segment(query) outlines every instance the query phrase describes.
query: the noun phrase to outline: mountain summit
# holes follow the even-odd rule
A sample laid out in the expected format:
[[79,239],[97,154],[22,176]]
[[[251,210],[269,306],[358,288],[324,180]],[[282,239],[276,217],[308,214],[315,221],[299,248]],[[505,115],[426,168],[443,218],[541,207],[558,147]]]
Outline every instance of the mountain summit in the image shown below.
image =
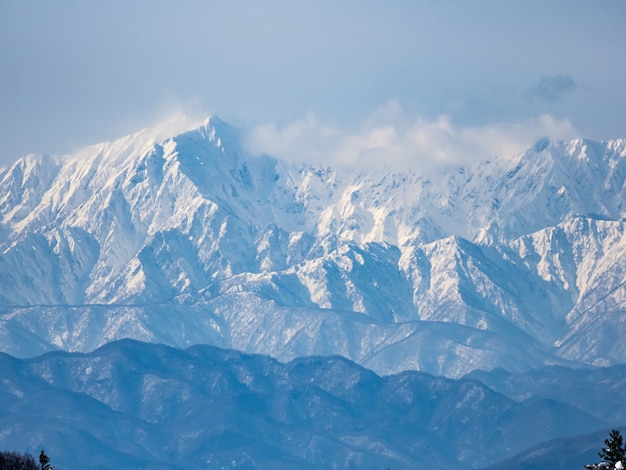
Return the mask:
[[553,143],[543,140],[516,158],[501,158],[431,174],[376,169],[340,170],[326,166],[294,165],[266,156],[248,155],[238,130],[213,116],[196,129],[158,141],[140,133],[65,156],[27,156],[0,172],[0,336],[4,352],[27,357],[50,350],[88,351],[115,339],[126,337],[184,347],[201,342],[284,358],[316,354],[341,354],[383,374],[415,369],[456,377],[477,369],[502,368],[517,372],[547,364],[608,365],[626,362],[624,311],[626,307],[626,141],[595,142],[587,140]]

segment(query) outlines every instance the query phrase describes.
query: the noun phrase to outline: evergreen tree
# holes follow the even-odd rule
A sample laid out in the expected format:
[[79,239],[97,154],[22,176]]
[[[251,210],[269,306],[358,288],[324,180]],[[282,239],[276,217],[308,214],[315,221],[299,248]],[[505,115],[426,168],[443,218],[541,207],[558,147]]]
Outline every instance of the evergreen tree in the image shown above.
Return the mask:
[[39,457],[39,461],[41,466],[41,470],[52,470],[52,468],[50,464],[51,459],[47,456],[43,450],[42,450]]
[[623,463],[625,460],[626,449],[623,444],[623,438],[619,431],[620,430],[613,429],[610,433],[609,438],[605,439],[605,446],[599,454],[602,460],[614,464],[621,461]]

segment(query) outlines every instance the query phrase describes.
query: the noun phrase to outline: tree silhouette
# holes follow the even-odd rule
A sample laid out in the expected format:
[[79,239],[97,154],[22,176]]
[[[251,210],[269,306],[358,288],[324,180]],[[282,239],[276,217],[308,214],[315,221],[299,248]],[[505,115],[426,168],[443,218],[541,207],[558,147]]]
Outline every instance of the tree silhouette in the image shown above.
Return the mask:
[[615,465],[618,462],[624,462],[625,458],[626,449],[623,444],[623,438],[619,431],[620,430],[613,429],[610,433],[609,438],[605,439],[605,446],[599,454],[600,458],[604,461],[610,462]]
[[41,470],[52,470],[52,468],[50,464],[51,459],[47,456],[43,450],[41,450],[41,452],[39,456],[39,461],[41,466]]

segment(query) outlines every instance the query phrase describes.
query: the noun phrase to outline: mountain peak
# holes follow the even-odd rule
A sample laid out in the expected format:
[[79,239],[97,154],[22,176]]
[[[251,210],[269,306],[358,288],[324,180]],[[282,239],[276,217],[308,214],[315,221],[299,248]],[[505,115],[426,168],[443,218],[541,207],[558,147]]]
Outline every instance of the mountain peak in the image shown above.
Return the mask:
[[201,126],[204,127],[209,127],[218,128],[221,126],[230,126],[217,115],[211,114],[203,121]]
[[[624,215],[626,159],[616,159],[622,147],[586,142],[591,158],[582,158],[584,143],[554,143],[542,138],[517,161],[503,158],[426,178],[410,172],[394,173],[364,166],[356,171],[295,165],[246,153],[239,130],[214,115],[193,122],[182,116],[161,126],[166,140],[150,140],[148,134],[137,134],[58,159],[33,159],[0,176],[0,309],[14,309],[14,333],[4,343],[6,348],[29,349],[18,342],[26,330],[37,336],[37,344],[82,350],[121,335],[182,346],[205,341],[287,358],[304,354],[342,354],[385,372],[411,367],[449,375],[467,372],[473,367],[530,367],[558,360],[552,341],[573,335],[560,319],[579,306],[574,286],[581,285],[580,276],[602,280],[605,272],[614,273],[606,283],[620,296],[622,287],[610,283],[623,278],[618,228],[609,225],[596,232],[573,233],[562,240],[538,235],[521,244],[514,240],[557,225],[572,214],[598,214],[618,222]],[[510,353],[500,355],[496,346],[481,350],[480,360],[468,362],[453,350],[472,348],[474,334],[485,340],[497,332],[504,352],[511,343],[533,353],[517,362]],[[600,246],[612,237],[605,248],[591,252],[599,261],[587,262],[583,271],[575,247]],[[87,335],[72,335],[82,314],[100,325]],[[444,361],[430,361],[431,346],[441,348]],[[622,352],[615,350],[605,360],[615,362]],[[52,305],[52,313],[38,314],[43,305]],[[543,259],[538,270],[531,263]]]
[[532,151],[536,153],[539,153],[547,149],[551,144],[551,143],[549,139],[544,137],[544,138],[539,139],[532,147]]
[[241,133],[238,129],[224,121],[216,115],[209,115],[202,123],[179,134],[169,137],[180,143],[184,142],[188,139],[194,140],[199,139],[199,141],[207,141],[220,149],[227,148],[234,150],[239,151],[241,146]]

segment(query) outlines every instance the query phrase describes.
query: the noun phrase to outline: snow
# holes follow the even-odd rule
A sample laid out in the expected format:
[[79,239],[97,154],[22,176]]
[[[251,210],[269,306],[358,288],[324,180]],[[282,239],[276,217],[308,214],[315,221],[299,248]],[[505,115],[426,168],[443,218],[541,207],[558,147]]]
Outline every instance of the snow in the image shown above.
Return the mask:
[[[626,361],[626,345],[611,338],[625,334],[626,204],[626,140],[542,142],[522,154],[427,174],[379,168],[353,170],[295,164],[245,154],[237,130],[213,116],[198,127],[175,135],[158,135],[148,130],[61,157],[27,156],[0,173],[0,319],[7,332],[1,348],[14,354],[31,355],[53,347],[87,351],[112,339],[135,335],[182,347],[195,340],[269,354],[284,359],[311,354],[342,354],[386,374],[415,368],[456,378],[475,369],[504,368],[515,372],[547,364],[617,364]],[[92,318],[98,327],[77,336],[72,333],[82,317]],[[154,321],[165,310],[175,316],[169,332]],[[115,326],[116,315],[125,320]]]

